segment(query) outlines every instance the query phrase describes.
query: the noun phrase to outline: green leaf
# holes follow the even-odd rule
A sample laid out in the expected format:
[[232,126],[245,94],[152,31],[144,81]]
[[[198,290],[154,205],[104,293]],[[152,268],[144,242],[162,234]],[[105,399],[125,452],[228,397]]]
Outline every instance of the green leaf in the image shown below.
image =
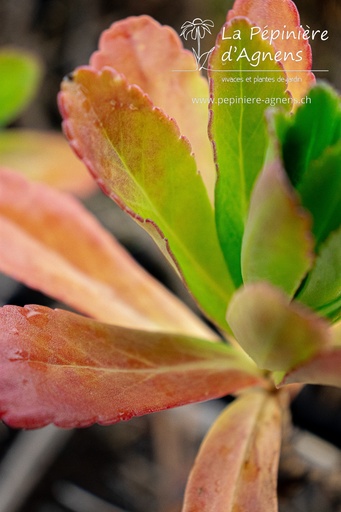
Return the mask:
[[299,107],[295,115],[291,118],[279,112],[275,113],[272,121],[275,133],[275,137],[272,142],[275,155],[280,151],[286,171],[293,185],[300,195],[302,206],[313,215],[313,225],[312,230],[315,237],[317,250],[326,237],[341,224],[340,202],[341,178],[340,168],[341,164],[341,111],[339,95],[327,84],[319,84],[310,91],[305,103]]
[[256,183],[251,198],[249,216],[246,224],[242,249],[242,270],[244,282],[267,281],[283,289],[288,295],[292,296],[299,286],[302,280],[312,265],[314,256],[314,243],[310,234],[310,216],[303,211],[282,166],[281,161],[277,160],[265,166]]
[[329,317],[332,320],[337,320],[341,312],[341,227],[329,236],[321,248],[314,267],[309,274],[304,286],[298,295],[297,300],[316,310],[322,315]]
[[310,180],[308,169],[310,168],[311,162],[319,158],[328,147],[334,145],[340,140],[341,134],[341,115],[340,100],[337,94],[331,87],[326,84],[318,84],[316,87],[312,88],[305,103],[300,106],[293,117],[286,117],[280,113],[276,113],[277,121],[279,128],[277,131],[282,147],[282,154],[286,170],[294,186],[301,185],[303,180]]
[[303,180],[298,184],[297,189],[300,195],[303,207],[310,211],[313,217],[313,233],[315,237],[317,247],[327,238],[328,234],[338,228],[341,224],[341,141],[329,149],[328,147],[321,156],[316,160],[312,161]]
[[275,371],[286,371],[310,358],[320,351],[329,342],[328,323],[308,309],[297,303],[290,303],[287,297],[278,289],[266,283],[256,283],[258,284],[247,285],[238,291],[232,299],[228,310],[227,319],[232,330],[238,342],[260,368]]
[[72,80],[65,81],[60,98],[60,105],[64,118],[64,130],[77,154],[82,158],[105,192],[150,233],[168,259],[180,273],[191,292],[205,312],[223,329],[227,328],[225,317],[227,305],[234,289],[223,258],[217,237],[213,212],[205,187],[196,167],[189,144],[180,134],[174,121],[170,119],[160,110],[154,107],[138,87],[128,85],[122,76],[107,68],[101,72],[88,68],[80,68],[75,73]]
[[213,425],[203,442],[190,475],[186,490],[184,506],[181,512],[277,512],[277,476],[281,439],[281,409],[276,396],[260,392],[247,392],[226,408]]
[[220,397],[245,387],[263,384],[263,379],[256,367],[239,352],[223,343],[213,343],[194,338],[159,332],[145,332],[101,323],[69,312],[33,305],[25,307],[7,306],[0,308],[0,417],[14,427],[32,428],[42,426],[52,422],[61,427],[85,426],[96,422],[106,424],[128,419],[132,417],[197,401]]
[[41,65],[37,58],[33,55],[21,50],[17,50],[10,48],[4,48],[0,50],[0,74],[1,78],[0,85],[0,126],[4,126],[12,121],[16,118],[32,99],[38,87],[42,72]]
[[[279,64],[273,60],[267,59],[256,67],[257,61],[248,61],[244,56],[237,61],[238,56],[244,49],[250,58],[258,52],[267,52],[274,60],[274,49],[259,36],[250,39],[252,25],[245,19],[236,18],[224,26],[211,57],[209,73],[213,103],[211,107],[211,117],[209,132],[213,142],[218,173],[216,189],[216,219],[218,234],[225,258],[236,286],[242,283],[240,258],[243,232],[248,210],[251,191],[256,178],[263,166],[268,143],[268,134],[264,114],[266,109],[274,102],[289,104],[289,99],[285,92],[285,74]],[[227,40],[237,33],[240,32],[241,40]],[[257,75],[257,68],[267,71]],[[226,60],[231,48],[231,61]]]

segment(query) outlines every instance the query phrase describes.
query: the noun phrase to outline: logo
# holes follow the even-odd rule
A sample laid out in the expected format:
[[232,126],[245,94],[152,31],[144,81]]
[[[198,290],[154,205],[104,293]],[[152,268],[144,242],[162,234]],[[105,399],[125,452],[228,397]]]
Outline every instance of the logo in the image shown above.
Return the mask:
[[[289,62],[298,63],[303,60],[302,49],[295,51],[297,52],[277,50],[274,54],[268,51],[259,51],[253,52],[249,41],[253,41],[256,38],[262,42],[267,40],[272,47],[275,40],[286,41],[293,40],[304,41],[319,39],[325,42],[329,37],[328,30],[313,30],[307,25],[305,29],[302,25],[291,30],[285,25],[277,29],[268,29],[267,25],[263,28],[259,26],[254,26],[250,27],[250,33],[246,34],[239,29],[235,29],[230,25],[224,25],[221,35],[222,41],[230,41],[230,46],[226,43],[226,49],[221,58],[223,67],[218,69],[211,69],[211,71],[225,72],[247,72],[256,71],[262,73],[266,73],[268,69],[259,69],[264,61]],[[211,30],[214,26],[214,22],[208,18],[204,20],[198,17],[191,21],[187,21],[182,24],[180,36],[186,40],[191,39],[196,43],[196,47],[192,47],[192,51],[195,58],[196,66],[196,70],[208,70],[207,65],[209,58],[215,47],[214,46],[208,51],[202,52],[201,43],[207,34],[212,34]],[[310,71],[317,72],[328,72],[328,70],[314,70],[298,69],[296,65],[294,69],[297,73]],[[241,69],[240,62],[247,61],[250,66],[256,69]],[[234,70],[227,66],[228,62],[237,64]],[[172,71],[185,72],[194,71],[194,70],[178,69]]]
[[200,18],[196,18],[192,21],[186,21],[181,27],[182,31],[179,36],[182,37],[187,41],[189,37],[197,43],[197,47],[192,49],[195,59],[196,59],[197,69],[198,70],[206,69],[205,66],[212,51],[213,51],[214,47],[213,47],[208,51],[201,53],[201,40],[205,37],[207,33],[211,34],[210,28],[214,28],[214,22],[208,19],[204,20]]

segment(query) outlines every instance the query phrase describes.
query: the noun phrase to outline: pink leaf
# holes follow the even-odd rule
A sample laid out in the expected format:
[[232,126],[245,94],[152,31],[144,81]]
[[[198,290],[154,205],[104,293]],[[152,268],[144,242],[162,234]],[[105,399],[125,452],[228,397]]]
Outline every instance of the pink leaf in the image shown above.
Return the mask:
[[322,351],[317,355],[307,362],[297,367],[285,375],[279,375],[278,381],[280,382],[280,386],[287,384],[294,383],[312,384],[327,385],[341,387],[341,374],[340,370],[341,366],[341,321],[340,321],[330,327],[331,340],[331,344],[326,350]]
[[[263,36],[270,40],[272,30],[275,38],[272,43],[277,51],[282,52],[282,57],[287,53],[289,58],[286,61],[282,58],[281,62],[287,74],[288,84],[288,89],[294,98],[298,101],[306,94],[315,81],[315,77],[310,71],[312,64],[312,54],[309,42],[303,38],[304,29],[300,27],[300,19],[298,11],[293,1],[289,0],[274,1],[272,0],[236,0],[234,4],[233,9],[228,12],[227,21],[237,16],[245,16],[253,23],[262,29],[269,31]],[[287,32],[294,31],[296,36],[300,35],[300,39],[290,37],[289,40],[286,36]],[[295,57],[292,59],[290,52]]]
[[280,385],[295,383],[314,384],[341,387],[341,347],[335,347],[335,348],[324,351],[319,354],[307,362],[299,366],[292,371],[288,372],[281,381]]
[[42,184],[27,182],[24,177],[3,168],[0,172],[0,270],[18,280],[102,321],[139,328],[152,329],[162,329],[207,337],[210,331],[182,304],[141,268],[108,232],[104,230],[94,217],[88,213],[76,199],[56,191]]
[[250,392],[240,397],[225,410],[215,423],[204,440],[191,473],[186,492],[183,512],[277,512],[277,498],[276,494],[277,480],[277,473],[281,436],[281,412],[277,397],[258,392]]
[[[115,23],[102,34],[99,45],[99,50],[92,55],[90,65],[99,70],[107,66],[114,68],[118,72],[124,74],[127,79],[128,83],[140,86],[143,91],[148,94],[154,105],[164,110],[166,114],[175,119],[180,129],[181,133],[189,139],[195,156],[198,167],[212,199],[216,175],[213,160],[212,152],[207,134],[209,90],[207,82],[196,69],[196,65],[192,53],[184,49],[178,35],[171,27],[161,25],[147,15],[139,17],[131,17]],[[203,101],[193,102],[193,97]]]
[[6,306],[0,310],[0,416],[9,424],[15,427],[33,428],[42,426],[52,422],[61,427],[85,426],[95,422],[107,424],[171,407],[221,396],[252,385],[262,383],[262,378],[256,368],[231,348],[222,343],[218,344],[171,334],[142,332],[100,323],[73,313],[36,306],[17,307]]
[[30,130],[15,129],[0,131],[0,167],[7,167],[21,172],[29,179],[42,182],[59,189],[72,192],[80,196],[85,196],[97,188],[94,181],[88,174],[84,164],[77,159],[64,138],[61,133],[47,132],[42,132]]

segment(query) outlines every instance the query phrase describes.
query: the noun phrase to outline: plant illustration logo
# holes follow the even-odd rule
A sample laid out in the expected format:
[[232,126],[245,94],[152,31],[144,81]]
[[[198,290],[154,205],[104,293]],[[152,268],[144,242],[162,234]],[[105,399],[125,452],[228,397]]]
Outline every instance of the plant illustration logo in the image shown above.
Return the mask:
[[206,33],[212,34],[210,28],[214,28],[214,22],[208,19],[204,20],[200,18],[196,18],[192,21],[186,21],[181,27],[182,31],[179,36],[182,37],[187,41],[190,36],[192,40],[197,42],[197,47],[192,49],[194,55],[196,60],[197,65],[197,69],[201,70],[204,69],[210,54],[213,51],[214,47],[207,51],[201,54],[201,40],[205,37]]

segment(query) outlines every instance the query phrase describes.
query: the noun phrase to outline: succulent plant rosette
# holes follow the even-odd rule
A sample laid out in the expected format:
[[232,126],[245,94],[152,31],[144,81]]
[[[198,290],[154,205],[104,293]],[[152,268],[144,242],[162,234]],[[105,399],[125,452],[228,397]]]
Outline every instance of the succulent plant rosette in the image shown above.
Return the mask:
[[[23,308],[9,305],[0,309],[0,411],[2,419],[13,427],[34,428],[51,423],[61,427],[80,427],[95,423],[106,424],[185,404],[234,395],[236,399],[221,414],[204,439],[188,481],[182,512],[277,511],[276,485],[282,425],[292,392],[305,383],[341,386],[341,138],[340,97],[327,83],[315,83],[309,39],[304,37],[296,7],[291,0],[236,0],[209,58],[207,79],[200,74],[194,54],[184,49],[176,32],[146,16],[134,17],[115,23],[101,37],[98,50],[91,57],[89,66],[79,67],[63,81],[59,102],[65,136],[101,188],[152,237],[211,324],[204,322],[137,264],[125,250],[74,197],[40,184],[29,182],[11,169],[0,169],[0,270],[55,298],[81,313],[30,305]],[[292,37],[270,38],[270,32],[285,27]]]

